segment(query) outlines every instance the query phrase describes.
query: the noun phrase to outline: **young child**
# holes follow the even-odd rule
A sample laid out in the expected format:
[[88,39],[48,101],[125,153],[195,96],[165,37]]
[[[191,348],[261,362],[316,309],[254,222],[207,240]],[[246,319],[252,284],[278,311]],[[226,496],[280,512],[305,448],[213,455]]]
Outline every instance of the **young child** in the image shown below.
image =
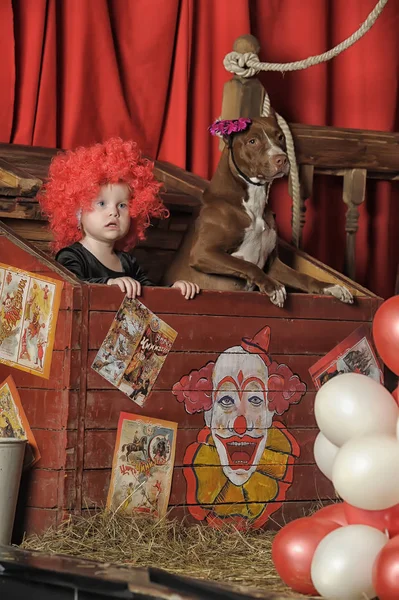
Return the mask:
[[[151,217],[165,218],[169,214],[158,196],[161,185],[153,177],[153,165],[149,160],[143,160],[135,142],[112,138],[103,143],[63,153],[54,157],[50,166],[48,180],[40,192],[39,201],[43,212],[47,215],[54,238],[53,247],[58,261],[83,281],[117,286],[131,298],[141,295],[141,286],[153,285],[136,261],[127,251],[133,247],[137,241],[143,239]],[[185,281],[176,281],[171,287],[179,289],[186,299],[192,299],[199,291],[198,285]]]

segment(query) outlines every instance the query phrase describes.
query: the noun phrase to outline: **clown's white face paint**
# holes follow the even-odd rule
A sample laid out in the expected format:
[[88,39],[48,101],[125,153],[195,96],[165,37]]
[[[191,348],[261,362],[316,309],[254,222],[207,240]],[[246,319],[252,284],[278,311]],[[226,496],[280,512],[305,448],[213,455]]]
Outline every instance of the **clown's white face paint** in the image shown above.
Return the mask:
[[251,476],[255,472],[265,448],[267,440],[268,429],[271,425],[274,412],[269,411],[267,405],[267,392],[268,368],[259,355],[245,352],[240,345],[230,348],[220,355],[215,364],[212,375],[213,387],[213,404],[211,409],[205,413],[206,424],[210,427],[220,459],[224,473],[235,486],[243,485]]

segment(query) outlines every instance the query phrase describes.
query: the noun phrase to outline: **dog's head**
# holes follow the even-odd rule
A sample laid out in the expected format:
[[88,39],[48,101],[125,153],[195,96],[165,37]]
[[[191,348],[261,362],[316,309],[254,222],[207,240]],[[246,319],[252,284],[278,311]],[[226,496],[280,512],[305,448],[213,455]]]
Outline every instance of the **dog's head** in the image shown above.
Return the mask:
[[233,154],[233,159],[240,170],[254,183],[265,183],[289,174],[289,164],[286,152],[285,138],[273,112],[269,117],[253,118],[246,129],[223,137]]

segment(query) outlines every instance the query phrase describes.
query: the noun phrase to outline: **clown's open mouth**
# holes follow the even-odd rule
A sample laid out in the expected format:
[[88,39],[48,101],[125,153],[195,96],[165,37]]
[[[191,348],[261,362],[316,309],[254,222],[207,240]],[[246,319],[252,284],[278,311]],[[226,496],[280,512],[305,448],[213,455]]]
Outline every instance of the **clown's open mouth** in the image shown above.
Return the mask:
[[242,469],[247,470],[252,466],[259,444],[263,437],[255,438],[247,435],[242,437],[234,436],[228,438],[224,438],[217,436],[220,441],[225,447],[229,464],[232,469]]

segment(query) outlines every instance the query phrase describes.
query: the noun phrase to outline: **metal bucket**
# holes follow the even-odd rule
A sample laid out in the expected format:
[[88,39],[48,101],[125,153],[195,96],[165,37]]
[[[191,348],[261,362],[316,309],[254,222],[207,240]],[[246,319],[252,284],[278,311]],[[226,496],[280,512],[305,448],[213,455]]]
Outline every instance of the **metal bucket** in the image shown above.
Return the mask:
[[0,544],[7,545],[11,544],[11,539],[19,490],[25,451],[26,440],[14,438],[0,438]]

